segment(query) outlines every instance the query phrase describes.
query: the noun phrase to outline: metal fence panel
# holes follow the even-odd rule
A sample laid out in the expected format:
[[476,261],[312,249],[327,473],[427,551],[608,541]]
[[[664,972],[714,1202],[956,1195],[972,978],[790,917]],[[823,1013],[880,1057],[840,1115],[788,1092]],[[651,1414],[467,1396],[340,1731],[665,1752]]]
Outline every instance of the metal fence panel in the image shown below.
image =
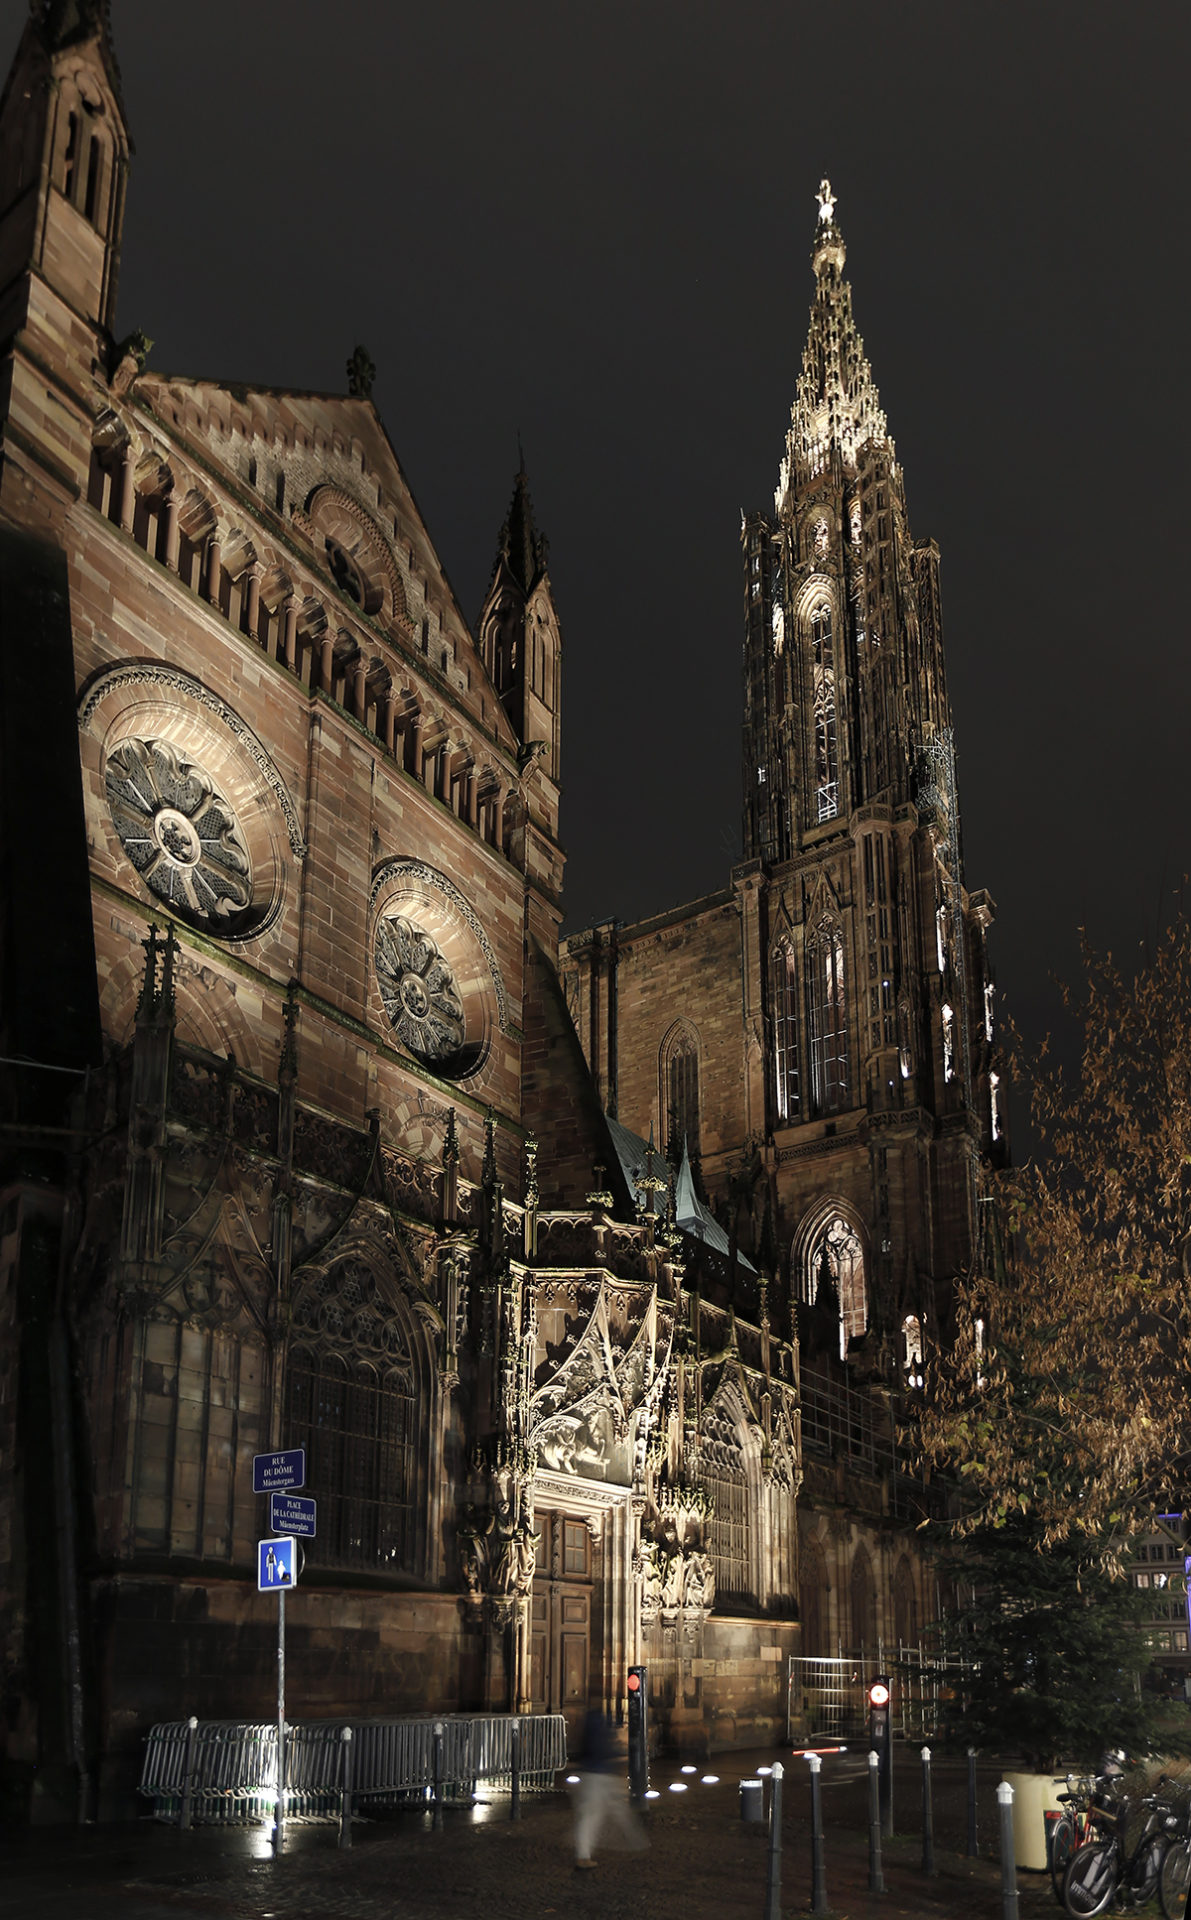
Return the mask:
[[791,1656],[788,1662],[787,1736],[792,1739],[795,1725],[801,1724],[808,1741],[850,1743],[867,1737],[867,1686],[879,1674],[888,1675],[892,1682],[893,1733],[909,1741],[919,1742],[937,1736],[947,1703],[966,1686],[966,1663],[918,1645],[899,1643],[888,1648],[878,1644],[876,1651],[840,1652],[835,1656]]
[[[293,1816],[330,1817],[339,1813],[345,1724],[352,1727],[353,1800],[392,1805],[429,1801],[434,1791],[435,1727],[442,1728],[442,1787],[444,1801],[469,1802],[481,1781],[492,1791],[506,1791],[511,1783],[511,1716],[444,1715],[392,1720],[301,1722],[286,1725],[286,1807]],[[198,1724],[193,1742],[192,1819],[195,1824],[254,1822],[271,1816],[276,1792],[277,1729],[273,1724],[206,1722]],[[147,1738],[139,1792],[153,1800],[156,1817],[178,1818],[184,1788],[189,1729],[186,1721],[153,1726]],[[520,1715],[520,1790],[548,1790],[566,1761],[566,1731],[564,1715]]]

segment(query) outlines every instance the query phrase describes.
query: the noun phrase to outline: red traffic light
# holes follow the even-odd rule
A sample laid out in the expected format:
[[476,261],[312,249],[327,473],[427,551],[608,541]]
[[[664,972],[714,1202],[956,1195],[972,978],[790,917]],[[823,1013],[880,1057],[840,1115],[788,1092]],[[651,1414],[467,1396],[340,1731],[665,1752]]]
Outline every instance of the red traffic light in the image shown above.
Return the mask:
[[640,1674],[635,1671],[630,1671],[627,1678],[627,1688],[629,1692],[634,1692],[639,1691],[641,1684]]
[[890,1699],[890,1688],[887,1682],[883,1680],[877,1680],[868,1687],[868,1699],[870,1707],[881,1708],[888,1706]]

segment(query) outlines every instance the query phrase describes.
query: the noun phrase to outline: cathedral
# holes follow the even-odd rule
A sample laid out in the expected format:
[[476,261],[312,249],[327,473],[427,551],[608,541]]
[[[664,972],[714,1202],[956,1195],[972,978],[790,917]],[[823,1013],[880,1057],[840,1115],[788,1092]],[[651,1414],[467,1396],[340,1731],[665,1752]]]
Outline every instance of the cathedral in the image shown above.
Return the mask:
[[20,1818],[127,1815],[146,1729],[159,1720],[271,1717],[277,1602],[256,1587],[268,1506],[252,1489],[255,1454],[302,1447],[318,1525],[287,1607],[290,1718],[480,1712],[624,1713],[628,1667],[644,1664],[656,1736],[691,1753],[774,1740],[785,1730],[799,1658],[918,1642],[937,1613],[912,1530],[933,1497],[898,1455],[898,1412],[948,1333],[949,1285],[971,1260],[981,1172],[1000,1140],[985,940],[992,902],[964,885],[935,545],[910,538],[902,476],[856,325],[830,186],[820,188],[810,325],[773,510],[744,521],[744,857],[715,894],[631,926],[608,920],[563,940],[561,625],[525,470],[515,475],[479,620],[461,611],[371,396],[372,365],[357,349],[343,394],[257,388],[156,371],[145,336],[115,333],[122,213],[132,145],[103,0],[35,0],[0,106],[0,1052],[0,1630],[5,1648],[1,1791]]

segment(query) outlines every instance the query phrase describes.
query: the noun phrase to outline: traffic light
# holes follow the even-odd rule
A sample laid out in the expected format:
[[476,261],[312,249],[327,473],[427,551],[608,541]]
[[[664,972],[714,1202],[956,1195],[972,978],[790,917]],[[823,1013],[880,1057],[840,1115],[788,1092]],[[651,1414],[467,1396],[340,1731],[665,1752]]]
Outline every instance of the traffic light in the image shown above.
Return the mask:
[[868,1733],[870,1750],[878,1754],[880,1801],[884,1831],[891,1831],[891,1682],[889,1676],[877,1675],[868,1685],[866,1692],[868,1711]]
[[633,1666],[628,1669],[626,1686],[628,1705],[628,1748],[630,1793],[635,1800],[642,1799],[648,1787],[647,1712],[646,1666]]

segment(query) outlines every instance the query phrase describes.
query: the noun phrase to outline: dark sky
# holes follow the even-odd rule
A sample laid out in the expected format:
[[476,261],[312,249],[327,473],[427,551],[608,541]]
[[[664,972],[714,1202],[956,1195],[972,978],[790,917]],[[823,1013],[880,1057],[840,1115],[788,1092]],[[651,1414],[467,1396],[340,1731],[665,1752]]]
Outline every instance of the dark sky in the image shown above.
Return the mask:
[[816,184],[826,170],[836,191],[859,323],[905,471],[913,533],[939,539],[969,885],[988,887],[1000,908],[994,955],[1007,1001],[1035,1031],[1054,1009],[1048,974],[1073,969],[1078,926],[1130,958],[1191,861],[1187,619],[1187,84],[1191,12],[1164,0],[855,0],[765,6],[749,0],[440,0],[418,7],[361,0],[209,0],[200,8],[114,0],[115,32],[136,152],[126,223],[119,321],[152,335],[157,370],[340,390],[347,353],[362,339],[378,365],[375,397],[469,620],[478,613],[522,438],[564,628],[564,766],[569,928],[612,913],[628,919],[722,885],[739,848],[740,508],[769,508],[808,320]]

